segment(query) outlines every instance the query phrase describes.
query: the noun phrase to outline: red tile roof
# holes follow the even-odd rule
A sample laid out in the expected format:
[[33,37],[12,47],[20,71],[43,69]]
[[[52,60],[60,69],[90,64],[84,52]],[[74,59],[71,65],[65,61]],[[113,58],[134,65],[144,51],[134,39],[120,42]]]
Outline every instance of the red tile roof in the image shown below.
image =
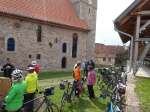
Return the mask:
[[0,12],[18,16],[30,18],[43,21],[54,23],[67,26],[81,29],[86,30],[88,30],[88,27],[85,21],[80,20],[78,16],[77,16],[74,7],[73,9],[73,5],[70,0],[0,0]]
[[95,53],[96,57],[110,57],[115,58],[117,53],[118,53],[124,49],[123,46],[107,45],[101,44],[96,43],[95,48]]

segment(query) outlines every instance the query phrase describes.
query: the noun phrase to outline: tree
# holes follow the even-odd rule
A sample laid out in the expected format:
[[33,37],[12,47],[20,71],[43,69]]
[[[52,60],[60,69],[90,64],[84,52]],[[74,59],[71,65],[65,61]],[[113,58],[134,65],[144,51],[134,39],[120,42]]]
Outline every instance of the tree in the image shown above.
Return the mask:
[[126,63],[129,57],[128,52],[129,54],[128,50],[127,50],[123,49],[125,50],[120,50],[116,55],[115,61],[115,65],[119,66],[124,65],[126,65]]

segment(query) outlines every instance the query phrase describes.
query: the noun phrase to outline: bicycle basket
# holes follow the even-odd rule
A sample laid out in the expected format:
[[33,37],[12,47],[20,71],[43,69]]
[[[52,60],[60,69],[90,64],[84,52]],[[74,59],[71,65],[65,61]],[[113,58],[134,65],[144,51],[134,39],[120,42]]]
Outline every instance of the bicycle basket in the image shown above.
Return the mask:
[[60,83],[59,88],[61,89],[65,89],[65,84],[64,83]]
[[46,96],[53,95],[54,95],[54,87],[52,87],[45,89],[44,95],[45,94]]

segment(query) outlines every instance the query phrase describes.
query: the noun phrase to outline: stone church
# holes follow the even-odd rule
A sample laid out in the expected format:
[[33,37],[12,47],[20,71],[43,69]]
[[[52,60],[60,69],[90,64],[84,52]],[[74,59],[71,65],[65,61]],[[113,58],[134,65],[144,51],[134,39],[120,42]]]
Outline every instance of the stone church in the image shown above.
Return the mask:
[[96,21],[97,4],[97,0],[0,0],[0,66],[4,64],[7,58],[9,58],[15,66],[23,69],[33,60],[37,60],[43,70],[60,70],[64,69],[67,70],[72,69],[75,62],[79,61],[83,61],[91,58],[94,56]]

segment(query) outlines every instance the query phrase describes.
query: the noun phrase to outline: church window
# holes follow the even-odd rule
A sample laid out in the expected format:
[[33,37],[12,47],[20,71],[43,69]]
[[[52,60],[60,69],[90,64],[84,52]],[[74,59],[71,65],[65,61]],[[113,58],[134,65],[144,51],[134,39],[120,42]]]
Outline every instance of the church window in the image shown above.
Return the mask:
[[42,40],[42,26],[40,25],[38,25],[37,32],[37,42],[41,42]]
[[28,56],[31,60],[32,56],[30,53]]
[[64,58],[63,56],[61,66],[62,68],[66,68],[67,64],[67,60],[65,56]]
[[67,52],[67,44],[65,43],[63,43],[62,48],[62,52],[65,53]]
[[72,50],[72,57],[75,58],[77,57],[77,50],[78,40],[78,36],[75,32],[73,35],[73,37]]
[[7,51],[15,51],[15,42],[14,38],[9,38],[7,41]]
[[40,60],[41,58],[41,54],[37,54],[36,59]]

